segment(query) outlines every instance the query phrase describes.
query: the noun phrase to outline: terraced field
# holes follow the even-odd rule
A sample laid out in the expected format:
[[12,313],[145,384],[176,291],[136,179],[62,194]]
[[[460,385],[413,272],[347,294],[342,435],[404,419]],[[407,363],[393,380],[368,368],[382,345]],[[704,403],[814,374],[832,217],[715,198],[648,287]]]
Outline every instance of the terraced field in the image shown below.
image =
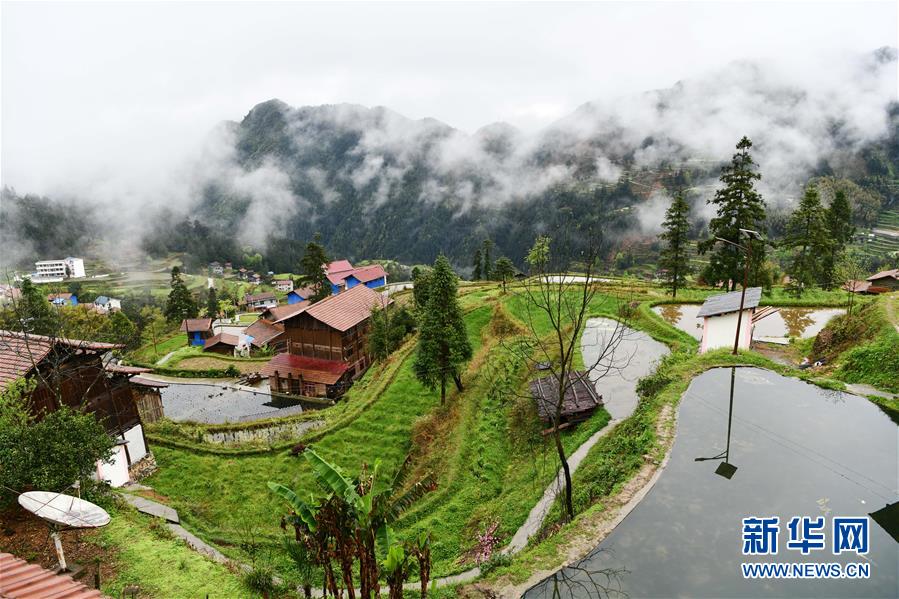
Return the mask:
[[895,252],[899,252],[899,210],[894,209],[882,212],[876,225],[869,231],[863,231],[864,237],[856,241],[855,245],[861,248],[864,254],[880,257]]

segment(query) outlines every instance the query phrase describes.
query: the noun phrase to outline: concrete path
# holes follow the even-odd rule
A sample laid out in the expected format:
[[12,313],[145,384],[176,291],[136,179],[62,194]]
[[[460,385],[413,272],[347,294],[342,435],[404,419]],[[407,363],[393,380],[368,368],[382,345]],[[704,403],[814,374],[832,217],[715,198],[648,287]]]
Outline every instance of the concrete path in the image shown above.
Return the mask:
[[880,390],[870,385],[864,384],[846,384],[846,389],[853,394],[865,396],[873,396],[886,399],[899,399],[899,395]]
[[122,496],[125,501],[134,507],[140,512],[145,514],[163,519],[175,524],[179,524],[180,520],[177,511],[170,507],[160,503],[150,500],[138,495],[123,493]]
[[159,366],[163,365],[166,361],[170,359],[172,356],[177,350],[168,353],[157,361],[155,365]]

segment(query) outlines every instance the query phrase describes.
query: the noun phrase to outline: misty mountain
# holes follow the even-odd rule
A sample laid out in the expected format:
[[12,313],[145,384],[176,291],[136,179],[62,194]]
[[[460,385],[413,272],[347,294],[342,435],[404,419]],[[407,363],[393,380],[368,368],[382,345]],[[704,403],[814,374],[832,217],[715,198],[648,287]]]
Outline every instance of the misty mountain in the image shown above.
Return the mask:
[[213,259],[239,261],[245,253],[262,252],[272,271],[293,269],[306,241],[319,232],[332,255],[351,259],[390,258],[409,263],[431,262],[440,251],[465,268],[475,247],[488,235],[497,243],[496,255],[506,254],[519,263],[536,235],[565,218],[602,223],[606,246],[611,250],[624,240],[654,237],[672,190],[686,190],[699,225],[709,216],[705,200],[712,196],[721,164],[729,160],[736,142],[745,134],[754,140],[753,152],[763,175],[761,189],[771,210],[774,232],[807,181],[820,176],[851,180],[864,190],[867,219],[883,204],[893,204],[899,164],[899,111],[895,99],[896,50],[884,49],[804,78],[748,62],[735,63],[704,77],[630,97],[590,102],[538,133],[524,133],[505,123],[492,123],[470,134],[433,119],[411,119],[385,108],[344,104],[294,108],[276,99],[256,104],[240,122],[223,123],[210,137],[205,151],[185,169],[183,201],[164,204],[143,225],[143,248],[152,254],[187,251],[198,265]]

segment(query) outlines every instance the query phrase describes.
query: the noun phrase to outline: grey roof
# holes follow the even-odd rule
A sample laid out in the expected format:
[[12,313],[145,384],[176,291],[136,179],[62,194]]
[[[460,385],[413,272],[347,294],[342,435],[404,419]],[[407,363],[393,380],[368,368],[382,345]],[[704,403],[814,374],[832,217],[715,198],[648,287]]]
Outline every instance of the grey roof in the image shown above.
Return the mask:
[[[742,291],[735,291],[724,294],[709,297],[704,303],[697,314],[697,317],[711,316],[739,311],[741,297]],[[762,288],[758,287],[746,288],[744,305],[744,309],[748,309],[757,307],[760,301]]]

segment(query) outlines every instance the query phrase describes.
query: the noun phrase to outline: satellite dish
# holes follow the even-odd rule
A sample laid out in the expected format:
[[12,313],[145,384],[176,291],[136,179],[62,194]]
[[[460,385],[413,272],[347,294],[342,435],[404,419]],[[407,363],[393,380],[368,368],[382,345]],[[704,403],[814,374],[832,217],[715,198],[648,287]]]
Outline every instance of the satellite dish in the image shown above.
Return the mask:
[[72,496],[59,493],[40,491],[31,491],[19,495],[18,502],[23,508],[44,520],[50,527],[59,561],[60,571],[67,571],[67,566],[59,534],[62,530],[80,528],[95,528],[104,526],[110,522],[110,516],[104,509],[88,501]]

